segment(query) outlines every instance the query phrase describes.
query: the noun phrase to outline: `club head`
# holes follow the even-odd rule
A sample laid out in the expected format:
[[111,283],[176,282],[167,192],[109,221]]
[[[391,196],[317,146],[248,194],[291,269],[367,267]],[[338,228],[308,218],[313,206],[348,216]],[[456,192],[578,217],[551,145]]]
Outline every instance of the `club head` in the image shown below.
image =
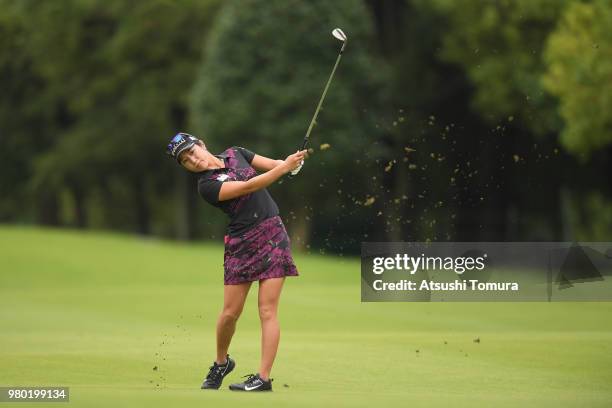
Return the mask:
[[339,40],[346,43],[347,37],[343,31],[339,28],[335,28],[332,32],[332,35]]

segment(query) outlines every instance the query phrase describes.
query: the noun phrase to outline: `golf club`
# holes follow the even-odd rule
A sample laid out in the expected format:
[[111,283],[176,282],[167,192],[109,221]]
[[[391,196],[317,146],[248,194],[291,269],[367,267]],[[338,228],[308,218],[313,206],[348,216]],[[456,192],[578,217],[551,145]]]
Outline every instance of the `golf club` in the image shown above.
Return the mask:
[[[308,143],[310,135],[323,102],[333,77],[347,43],[348,42],[346,34],[339,28],[335,28],[332,32],[333,37],[339,40],[343,43],[331,73],[325,87],[309,126],[305,136],[300,150],[304,150]],[[291,172],[291,176],[294,176],[298,174],[302,166],[300,165],[297,169]]]

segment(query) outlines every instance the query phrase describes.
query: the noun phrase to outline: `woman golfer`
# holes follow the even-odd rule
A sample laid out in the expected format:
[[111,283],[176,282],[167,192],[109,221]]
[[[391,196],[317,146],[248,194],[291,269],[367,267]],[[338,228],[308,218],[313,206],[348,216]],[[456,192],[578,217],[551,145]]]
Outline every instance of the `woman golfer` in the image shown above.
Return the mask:
[[[230,221],[225,239],[224,266],[224,304],[216,327],[217,355],[201,388],[206,389],[219,389],[223,380],[235,367],[235,362],[227,353],[239,317],[241,313],[252,282],[259,281],[258,305],[262,331],[262,353],[258,374],[249,374],[244,382],[230,385],[230,390],[243,391],[272,391],[272,381],[269,377],[278,346],[280,334],[277,312],[280,295],[285,276],[299,276],[291,255],[288,236],[279,214],[278,207],[265,188],[285,174],[298,169],[303,163],[306,151],[299,151],[283,160],[274,160],[257,155],[241,147],[232,147],[217,155],[210,153],[202,141],[186,133],[178,133],[167,146],[168,154],[188,170],[198,174],[198,192],[208,202],[228,214]],[[258,175],[255,169],[264,172]]]

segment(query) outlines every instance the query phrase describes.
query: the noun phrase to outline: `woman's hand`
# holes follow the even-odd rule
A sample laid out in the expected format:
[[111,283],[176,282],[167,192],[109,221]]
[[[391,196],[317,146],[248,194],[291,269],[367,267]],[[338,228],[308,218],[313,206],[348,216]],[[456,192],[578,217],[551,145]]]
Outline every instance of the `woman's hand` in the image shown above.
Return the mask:
[[304,159],[306,155],[307,150],[302,150],[288,156],[285,160],[283,164],[285,172],[286,173],[296,169],[302,164]]

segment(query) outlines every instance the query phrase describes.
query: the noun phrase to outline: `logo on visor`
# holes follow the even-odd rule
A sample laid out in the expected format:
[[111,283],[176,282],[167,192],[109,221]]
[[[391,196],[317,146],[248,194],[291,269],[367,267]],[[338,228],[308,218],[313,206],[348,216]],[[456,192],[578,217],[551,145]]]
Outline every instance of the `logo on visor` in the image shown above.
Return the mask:
[[173,149],[172,150],[172,155],[174,156],[177,150],[181,145],[181,143],[180,143],[176,145],[175,145]]
[[190,143],[190,142],[194,143],[198,140],[196,138],[188,134],[182,132],[175,135],[167,146],[167,154],[173,157],[176,157],[176,154],[179,149],[180,148]]

